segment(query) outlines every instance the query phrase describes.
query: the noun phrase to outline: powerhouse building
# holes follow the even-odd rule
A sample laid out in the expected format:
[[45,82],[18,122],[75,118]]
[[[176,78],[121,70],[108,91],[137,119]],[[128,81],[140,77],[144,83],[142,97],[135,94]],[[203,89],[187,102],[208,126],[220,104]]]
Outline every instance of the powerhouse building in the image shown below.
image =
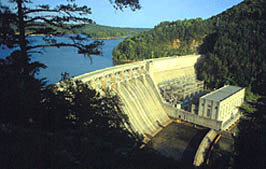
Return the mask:
[[191,102],[190,109],[176,109],[176,111],[169,114],[173,118],[179,119],[203,126],[218,130],[226,130],[237,121],[238,121],[240,117],[239,108],[244,101],[245,89],[237,86],[228,85],[209,93],[202,96],[197,99],[198,100],[196,104],[192,103]]
[[239,108],[243,103],[244,101],[245,89],[240,87],[228,85],[212,92],[201,97],[200,97],[199,101],[198,116],[204,117],[212,120],[216,120],[217,121],[222,122],[221,125],[220,129],[226,129],[230,124],[239,119]]

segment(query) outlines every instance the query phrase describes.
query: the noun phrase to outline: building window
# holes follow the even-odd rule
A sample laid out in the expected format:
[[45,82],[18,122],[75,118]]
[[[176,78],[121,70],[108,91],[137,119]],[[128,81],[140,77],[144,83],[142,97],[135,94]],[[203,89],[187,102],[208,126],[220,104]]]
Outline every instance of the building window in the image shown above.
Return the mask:
[[211,109],[207,109],[207,116],[210,117],[211,115]]

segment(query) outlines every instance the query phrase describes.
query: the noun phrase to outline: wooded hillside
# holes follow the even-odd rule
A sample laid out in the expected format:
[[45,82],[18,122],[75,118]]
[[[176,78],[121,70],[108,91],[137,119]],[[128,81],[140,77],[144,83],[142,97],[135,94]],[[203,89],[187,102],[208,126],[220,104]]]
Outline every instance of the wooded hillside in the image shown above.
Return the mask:
[[196,19],[184,20],[183,21],[179,20],[174,22],[163,22],[156,26],[152,30],[141,33],[132,37],[127,38],[114,49],[113,54],[113,58],[115,62],[119,63],[124,62],[130,60],[139,60],[151,58],[155,58],[176,55],[183,55],[197,53],[199,45],[203,43],[203,39],[210,31],[208,23],[200,18]]
[[116,47],[113,52],[113,58],[116,63],[121,63],[134,60],[141,60],[151,58],[163,57],[177,55],[183,55],[197,53],[204,54],[206,58],[202,65],[199,65],[198,70],[199,78],[205,81],[208,87],[212,88],[216,88],[226,84],[232,84],[239,85],[244,87],[251,86],[253,90],[262,94],[266,94],[262,86],[266,86],[266,61],[265,57],[266,39],[266,15],[265,11],[266,7],[266,2],[263,0],[247,0],[218,15],[205,20],[199,19],[201,18],[171,22],[163,22],[156,26],[152,30],[127,38]]
[[265,55],[266,41],[266,29],[265,31],[266,23],[266,2],[263,0],[246,0],[238,5],[216,16],[209,19],[208,22],[213,24],[215,31],[207,36],[200,48],[200,53],[206,54],[206,58],[202,65],[199,66],[199,72],[200,78],[204,80],[209,87],[219,87],[224,84],[232,84],[239,85],[244,87],[251,86],[255,92],[265,95],[266,77],[266,59]]
[[[54,32],[58,32],[62,33],[63,31],[67,34],[72,34],[74,30],[76,34],[80,34],[84,33],[89,35],[92,38],[120,38],[135,35],[142,32],[149,30],[148,28],[127,28],[115,27],[100,25],[96,24],[92,24],[82,25],[82,27],[77,28],[67,31],[62,30],[64,29],[57,28],[53,26],[42,23],[38,23],[38,24],[47,26],[46,27],[46,29],[50,29],[49,28],[54,30]],[[31,33],[32,31],[30,28],[26,30],[27,33]],[[42,34],[46,34],[46,32],[44,32],[40,31],[37,35]],[[70,24],[68,25],[65,26],[74,26]],[[45,31],[47,30],[42,30]]]

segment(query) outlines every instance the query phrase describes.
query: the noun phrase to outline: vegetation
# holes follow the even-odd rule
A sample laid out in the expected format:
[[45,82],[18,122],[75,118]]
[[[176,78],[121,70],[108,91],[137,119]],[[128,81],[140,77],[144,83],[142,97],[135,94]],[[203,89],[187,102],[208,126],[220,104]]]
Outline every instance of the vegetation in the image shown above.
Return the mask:
[[[152,168],[168,166],[173,169],[175,162],[156,153],[149,149],[140,149],[142,138],[129,132],[125,127],[126,122],[129,126],[127,116],[121,111],[119,97],[112,95],[107,90],[105,96],[101,96],[94,90],[90,89],[87,85],[77,81],[66,80],[58,86],[53,85],[43,89],[41,94],[42,100],[38,105],[34,113],[30,117],[26,116],[27,111],[24,109],[19,118],[17,112],[1,112],[1,119],[0,136],[1,140],[0,151],[1,162],[0,167],[3,168],[98,168]],[[33,101],[37,98],[28,98],[27,101]],[[10,104],[4,107],[12,106]]]
[[205,37],[204,42],[200,48],[200,52],[205,54],[205,59],[202,65],[198,65],[199,78],[205,81],[207,86],[211,88],[219,87],[225,84],[232,84],[247,87],[246,92],[246,103],[240,108],[244,114],[244,116],[238,126],[239,132],[235,139],[235,148],[232,156],[231,167],[236,169],[245,168],[249,169],[254,168],[266,168],[266,148],[266,125],[266,116],[265,112],[266,108],[265,92],[266,80],[266,63],[265,54],[263,50],[265,47],[265,26],[266,22],[265,18],[266,14],[265,8],[266,4],[265,0],[245,0],[245,1],[215,17],[210,18],[209,21],[215,27],[214,31]]
[[[265,116],[266,104],[265,100],[266,92],[265,88],[266,84],[266,59],[264,50],[266,47],[266,32],[265,28],[266,24],[266,0],[244,0],[243,2],[220,14],[205,20],[200,19],[171,22],[163,22],[151,30],[126,39],[121,43],[117,47],[113,52],[114,59],[117,63],[127,61],[141,60],[149,58],[189,54],[197,53],[204,54],[205,60],[196,67],[199,79],[204,80],[208,88],[218,88],[226,84],[236,85],[244,87],[247,87],[246,96],[246,104],[242,106],[242,110],[245,116],[239,125],[239,134],[235,140],[235,150],[232,158],[231,167],[236,168],[266,168],[265,164],[266,130]],[[176,29],[172,29],[171,25],[176,25]],[[186,25],[182,27],[179,25]]]
[[[46,5],[41,5],[35,8],[27,8],[28,0],[11,0],[18,9],[14,11],[0,4],[0,44],[15,49],[9,57],[0,60],[0,81],[5,83],[0,83],[0,150],[1,168],[174,168],[176,163],[167,158],[161,156],[146,148],[140,150],[141,137],[127,131],[124,126],[127,122],[127,117],[120,111],[120,102],[117,96],[110,94],[107,90],[105,96],[100,96],[96,91],[89,89],[87,85],[80,82],[65,81],[64,90],[59,90],[57,85],[44,88],[44,80],[35,79],[35,74],[46,65],[36,62],[30,62],[32,53],[40,52],[40,48],[52,46],[75,46],[79,52],[87,55],[100,54],[100,42],[86,43],[86,39],[94,34],[80,36],[76,35],[70,36],[74,43],[59,43],[49,35],[44,37],[48,45],[33,46],[27,40],[27,36],[39,34],[63,36],[73,29],[73,33],[78,30],[85,29],[82,25],[70,25],[69,21],[80,21],[91,25],[91,20],[84,17],[90,14],[90,10],[87,6],[81,7],[75,5],[75,1],[71,0],[68,5],[60,5],[52,9]],[[266,108],[265,94],[266,78],[266,64],[264,52],[265,46],[266,2],[262,0],[245,0],[240,4],[222,13],[207,20],[195,19],[172,22],[164,22],[153,29],[135,36],[128,38],[114,50],[114,61],[119,62],[166,56],[199,53],[205,54],[205,60],[198,68],[199,78],[205,81],[207,86],[211,88],[219,87],[225,84],[234,84],[247,87],[247,104],[242,107],[245,117],[239,125],[239,134],[236,138],[232,164],[232,168],[265,168],[266,118],[265,112]],[[134,10],[140,8],[138,0],[113,0],[109,1],[118,9],[128,6]],[[66,15],[60,18],[55,14],[60,11]],[[28,15],[43,11],[45,15]],[[83,17],[78,18],[74,17],[76,13],[81,13]]]
[[[66,80],[59,86],[55,85],[44,87],[45,81],[34,78],[37,72],[46,66],[38,62],[31,62],[31,53],[40,52],[39,48],[54,46],[58,47],[65,46],[72,46],[77,48],[79,53],[83,53],[89,56],[93,54],[100,54],[100,42],[86,43],[88,35],[76,36],[70,36],[74,43],[58,43],[53,37],[45,36],[47,44],[34,46],[27,40],[27,36],[38,34],[63,36],[73,28],[81,28],[83,25],[67,25],[71,21],[84,22],[89,25],[92,21],[86,17],[90,14],[90,10],[87,6],[80,7],[72,0],[66,5],[60,5],[52,9],[47,5],[41,5],[34,8],[29,8],[29,0],[11,0],[7,3],[17,8],[11,9],[0,4],[0,42],[2,46],[13,49],[11,54],[5,59],[0,59],[0,137],[1,141],[0,148],[0,168],[151,168],[167,166],[171,169],[175,165],[173,161],[159,155],[148,149],[140,149],[141,137],[127,131],[124,125],[128,123],[128,117],[120,111],[120,99],[106,91],[105,96],[100,96],[96,91],[91,89],[84,83]],[[134,10],[140,8],[138,0],[109,1],[118,9],[128,6]],[[35,14],[43,11],[44,15]],[[26,30],[32,30],[28,35]],[[62,15],[57,15],[59,11]]]
[[262,0],[251,1],[247,0],[246,1],[223,13],[210,19],[216,25],[216,30],[205,38],[204,43],[201,48],[201,52],[206,55],[206,61],[199,67],[200,77],[202,79],[206,82],[209,87],[219,87],[224,84],[229,83],[247,87],[250,86],[253,91],[262,95],[266,95],[265,90],[263,89],[266,84],[266,65],[265,54],[263,50],[265,47],[265,29],[264,29],[266,22],[265,18],[266,14],[265,8],[266,2]]
[[100,38],[98,39],[104,38],[102,39],[108,38],[124,38],[128,36],[132,36],[137,34],[141,32],[149,30],[150,29],[142,28],[125,28],[115,27],[105,26],[94,24],[89,24],[91,25],[86,25],[85,27],[78,30],[78,33],[85,33],[89,35],[90,37],[95,38]]
[[252,169],[255,168],[266,168],[266,158],[265,154],[266,150],[266,116],[265,112],[266,108],[266,98],[261,96],[257,101],[249,102],[247,103],[250,108],[246,110],[244,107],[243,111],[245,114],[245,118],[243,118],[239,125],[239,129],[240,131],[235,140],[235,150],[233,156],[233,168],[239,169],[242,168]]
[[264,51],[265,47],[265,30],[266,22],[265,18],[266,14],[265,10],[266,2],[263,0],[247,0],[234,7],[218,15],[206,20],[200,18],[188,20],[171,22],[163,22],[156,26],[152,30],[141,33],[132,37],[127,38],[116,47],[113,52],[113,58],[116,63],[121,63],[129,61],[139,60],[176,55],[182,55],[198,53],[204,54],[206,58],[202,65],[198,65],[199,78],[205,81],[208,88],[218,88],[225,84],[233,84],[246,87],[251,86],[252,91],[264,95],[266,90],[262,90],[266,83],[266,63]]
[[[116,154],[122,153],[123,148],[130,148],[130,133],[127,133],[123,125],[124,117],[118,106],[118,98],[115,96],[110,96],[100,97],[98,93],[88,88],[88,86],[79,82],[74,82],[68,81],[63,84],[67,88],[63,91],[59,91],[57,86],[50,86],[42,91],[42,100],[36,108],[35,112],[28,117],[26,116],[27,110],[23,109],[20,116],[17,111],[1,112],[1,128],[0,132],[2,141],[0,150],[1,158],[1,168],[84,168],[88,167],[95,168],[100,166],[111,165],[116,158],[113,151],[118,151],[121,147],[121,151]],[[107,160],[102,160],[101,156],[102,152],[99,150],[105,151]],[[27,98],[26,101],[32,101],[37,98]],[[5,107],[13,106],[9,104]]]
[[[147,28],[129,28],[113,27],[109,26],[99,25],[93,22],[89,24],[86,24],[81,27],[78,27],[73,30],[73,24],[66,24],[63,26],[68,27],[69,27],[69,30],[65,30],[59,27],[58,27],[40,22],[35,22],[36,25],[39,25],[39,28],[37,26],[36,29],[38,29],[44,27],[49,28],[57,32],[65,32],[65,34],[71,34],[75,31],[75,34],[85,34],[89,36],[90,38],[101,39],[123,38],[130,36],[132,36],[145,31],[150,30]],[[31,28],[26,28],[25,30],[27,35],[36,36],[40,35],[44,35],[43,32],[33,32]]]
[[197,53],[199,45],[203,42],[203,38],[209,33],[209,29],[206,22],[200,18],[196,19],[185,20],[183,21],[179,20],[175,22],[163,22],[156,26],[152,30],[140,33],[132,37],[127,38],[114,49],[113,54],[113,58],[116,63],[121,63],[130,60],[139,60],[151,58],[155,58],[176,55],[181,55]]

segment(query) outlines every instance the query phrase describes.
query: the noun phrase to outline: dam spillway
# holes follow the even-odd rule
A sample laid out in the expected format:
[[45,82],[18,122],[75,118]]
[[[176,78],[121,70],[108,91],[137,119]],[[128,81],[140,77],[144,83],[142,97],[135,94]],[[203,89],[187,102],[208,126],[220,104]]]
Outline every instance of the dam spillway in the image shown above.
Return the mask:
[[118,85],[117,90],[116,88],[118,94],[121,98],[124,104],[124,111],[129,117],[130,123],[133,129],[138,133],[146,135],[152,135],[155,131],[159,129],[161,125],[166,124],[170,120],[162,106],[161,106],[159,97],[155,95],[156,91],[152,86],[147,79],[148,77],[144,77],[142,78],[138,78],[130,80],[128,82]]
[[84,74],[74,77],[74,80],[80,80],[88,84],[93,88],[100,92],[106,89],[110,89],[118,94],[123,104],[122,109],[124,113],[128,115],[130,125],[129,129],[142,135],[146,138],[152,136],[164,126],[166,126],[171,120],[167,113],[167,109],[165,107],[166,102],[162,98],[159,92],[158,85],[161,83],[182,77],[195,77],[195,65],[200,58],[200,55],[190,55],[186,56],[182,56],[152,59],[142,61],[133,63],[116,66],[92,72]]

